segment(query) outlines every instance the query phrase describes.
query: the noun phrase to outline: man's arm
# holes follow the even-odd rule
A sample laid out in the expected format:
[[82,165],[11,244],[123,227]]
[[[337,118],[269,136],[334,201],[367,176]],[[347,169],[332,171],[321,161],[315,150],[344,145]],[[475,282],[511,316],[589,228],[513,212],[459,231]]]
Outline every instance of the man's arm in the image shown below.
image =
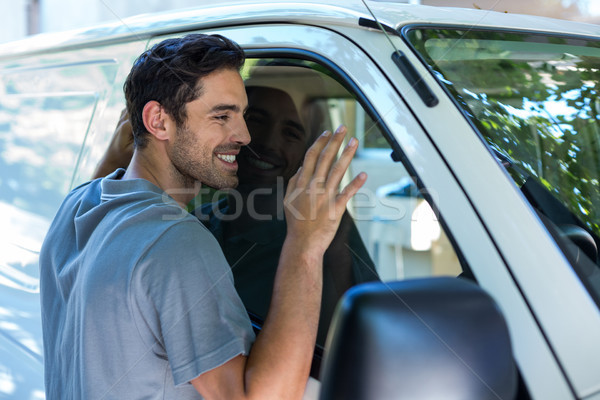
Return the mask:
[[192,385],[207,399],[298,399],[302,397],[309,374],[316,338],[322,290],[322,265],[324,252],[332,241],[348,201],[366,181],[366,174],[360,173],[342,192],[338,191],[339,184],[356,150],[357,140],[351,141],[337,161],[335,159],[346,132],[342,126],[332,135],[322,135],[308,151],[302,167],[290,181],[284,201],[288,231],[282,250],[269,311],[264,325],[247,357],[239,356],[193,380]]
[[[366,174],[360,174],[340,193],[337,188],[356,150],[356,143],[347,147],[338,161],[334,161],[345,134],[345,128],[340,128],[332,135],[319,137],[306,154],[303,166],[289,182],[285,199],[286,218],[288,231],[279,262],[270,309],[264,325],[255,342],[248,357],[237,356],[224,364],[201,375],[190,383],[208,400],[219,399],[294,399],[302,397],[310,371],[318,324],[322,290],[322,266],[324,253],[334,237],[348,201],[365,182]],[[126,167],[129,163],[133,146],[133,137],[127,115],[123,112],[110,145],[93,178],[102,177],[120,167]]]
[[119,168],[126,168],[131,160],[134,146],[132,128],[128,114],[124,108],[121,114],[116,128],[108,148],[93,174],[92,179],[101,178],[113,172]]

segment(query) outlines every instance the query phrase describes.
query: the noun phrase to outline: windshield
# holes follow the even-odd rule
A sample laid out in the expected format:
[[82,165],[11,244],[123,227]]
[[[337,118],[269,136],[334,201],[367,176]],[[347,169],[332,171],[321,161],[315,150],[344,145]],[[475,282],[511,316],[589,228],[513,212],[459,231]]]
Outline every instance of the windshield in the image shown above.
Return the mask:
[[[599,97],[600,59],[600,45],[598,41],[541,35],[491,31],[469,31],[435,28],[416,28],[407,32],[407,37],[480,134],[546,224],[556,227],[556,237],[568,238],[587,254],[592,263],[596,263],[600,232],[600,101]],[[594,292],[599,293],[598,268],[594,266],[584,274],[584,281],[595,287]],[[574,228],[578,233],[563,233]]]

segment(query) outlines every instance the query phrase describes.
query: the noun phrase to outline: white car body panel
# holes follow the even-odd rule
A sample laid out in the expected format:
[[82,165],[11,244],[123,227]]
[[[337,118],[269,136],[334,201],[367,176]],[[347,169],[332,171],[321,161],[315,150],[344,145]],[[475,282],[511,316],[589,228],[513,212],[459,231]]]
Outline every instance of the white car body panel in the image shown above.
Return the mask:
[[[599,390],[596,371],[600,366],[600,347],[595,344],[600,334],[600,315],[597,307],[542,224],[532,213],[530,208],[499,166],[487,153],[482,142],[475,140],[471,128],[437,83],[427,76],[425,68],[420,71],[441,103],[432,109],[427,108],[407,83],[400,85],[404,80],[399,71],[392,71],[391,59],[386,70],[393,81],[419,116],[429,116],[420,121],[451,167],[474,204],[506,260],[507,264],[524,292],[540,323],[545,327],[550,341],[556,344],[554,348],[569,373],[573,375],[575,387],[582,389],[579,395],[585,397]],[[485,264],[474,264],[475,273],[480,280],[488,271],[476,271],[477,267]],[[399,38],[394,41],[402,51],[409,52]],[[561,293],[569,293],[565,296],[557,295],[554,290],[560,281]],[[531,237],[537,238],[535,249],[531,247]],[[494,282],[489,286],[482,284],[489,291],[493,291]],[[381,54],[378,58],[383,64],[386,60]],[[421,66],[415,56],[414,65]],[[582,345],[575,349],[574,341]],[[465,159],[464,154],[469,154],[469,159]],[[503,226],[496,232],[495,227]],[[516,221],[508,225],[506,221]]]
[[[600,347],[595,345],[600,334],[600,315],[597,307],[549,234],[534,214],[515,187],[506,177],[506,173],[487,155],[482,142],[475,140],[469,126],[447,97],[435,82],[427,81],[441,103],[433,109],[427,110],[414,91],[400,89],[414,106],[418,115],[430,115],[432,118],[422,118],[421,122],[455,173],[503,255],[510,269],[543,327],[556,352],[574,381],[574,386],[581,389],[579,395],[585,397],[599,390],[595,369],[600,368]],[[569,293],[565,296],[556,294],[557,283],[560,283],[561,293]],[[533,237],[537,238],[535,248],[530,245]],[[579,346],[572,346],[576,340]],[[506,221],[516,221],[507,225]],[[469,158],[465,159],[464,154],[468,154]],[[488,290],[494,289],[484,286]]]
[[[124,42],[124,55],[129,41],[137,42],[132,48],[141,49],[166,37],[191,32],[220,33],[238,42],[246,49],[290,48],[309,51],[332,61],[360,87],[401,147],[430,194],[479,282],[497,301],[507,320],[513,343],[514,352],[532,397],[538,399],[600,399],[600,311],[547,231],[449,97],[401,37],[391,36],[393,45],[405,53],[440,102],[437,106],[427,108],[391,59],[393,49],[387,37],[379,31],[358,26],[358,18],[373,18],[359,1],[345,2],[322,2],[270,3],[214,6],[150,16],[141,16],[96,28],[34,37],[16,42],[0,45],[0,62],[9,62],[38,54],[47,54],[58,49],[85,49]],[[473,28],[489,27],[596,37],[600,36],[600,27],[551,19],[495,12],[367,2],[381,23],[398,29],[414,24],[455,25]],[[85,171],[99,158],[107,139],[105,131],[90,136],[85,160],[89,163]],[[33,368],[34,379],[41,380],[40,359],[23,364],[23,369]],[[85,181],[88,173],[77,170],[72,177],[75,184]],[[97,118],[107,124],[116,119],[113,110]],[[117,80],[123,79],[128,69],[120,66]],[[313,383],[307,393],[316,393]]]

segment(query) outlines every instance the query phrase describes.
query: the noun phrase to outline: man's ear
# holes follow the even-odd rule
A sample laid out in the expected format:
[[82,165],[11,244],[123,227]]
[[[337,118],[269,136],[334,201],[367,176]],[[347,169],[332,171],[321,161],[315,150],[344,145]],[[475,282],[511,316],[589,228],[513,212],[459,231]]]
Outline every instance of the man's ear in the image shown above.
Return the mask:
[[150,101],[144,105],[142,114],[144,125],[148,132],[159,140],[168,140],[170,137],[169,132],[167,128],[170,124],[170,116],[166,113],[161,105],[156,101]]

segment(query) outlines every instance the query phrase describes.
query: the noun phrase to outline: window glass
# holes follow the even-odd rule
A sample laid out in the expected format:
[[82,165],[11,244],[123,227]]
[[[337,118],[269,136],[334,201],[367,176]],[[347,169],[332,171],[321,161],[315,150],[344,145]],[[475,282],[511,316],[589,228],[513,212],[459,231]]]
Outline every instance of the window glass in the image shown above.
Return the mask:
[[[80,152],[92,118],[100,102],[101,94],[114,79],[117,65],[112,60],[82,63],[78,60],[73,63],[48,64],[38,62],[37,66],[9,65],[0,65],[0,224],[3,228],[0,232],[0,328],[14,341],[41,359],[42,351],[39,305],[39,279],[38,256],[44,236],[60,204],[72,186],[72,178],[78,164]],[[0,361],[0,369],[4,368]]]
[[357,98],[333,72],[316,63],[302,60],[278,59],[249,59],[243,71],[249,103],[246,119],[252,141],[239,154],[239,187],[226,193],[205,193],[204,204],[198,212],[218,239],[231,266],[238,291],[249,311],[263,319],[268,309],[275,272],[286,231],[282,202],[287,182],[300,166],[306,150],[324,129],[331,130],[343,123],[348,127],[349,135],[359,137],[361,145],[342,184],[346,184],[362,170],[370,176],[366,184],[350,203],[337,234],[324,259],[324,286],[318,344],[322,346],[337,302],[344,292],[353,285],[374,280],[392,280],[435,275],[458,275],[462,271],[457,258],[434,213],[401,163],[394,163],[390,157],[391,149],[379,126],[363,108]]
[[486,31],[465,31],[446,29],[415,29],[407,37],[435,72],[441,84],[451,93],[459,107],[481,134],[484,140],[532,205],[555,238],[592,294],[600,301],[600,275],[597,250],[600,245],[600,42],[580,39]]

